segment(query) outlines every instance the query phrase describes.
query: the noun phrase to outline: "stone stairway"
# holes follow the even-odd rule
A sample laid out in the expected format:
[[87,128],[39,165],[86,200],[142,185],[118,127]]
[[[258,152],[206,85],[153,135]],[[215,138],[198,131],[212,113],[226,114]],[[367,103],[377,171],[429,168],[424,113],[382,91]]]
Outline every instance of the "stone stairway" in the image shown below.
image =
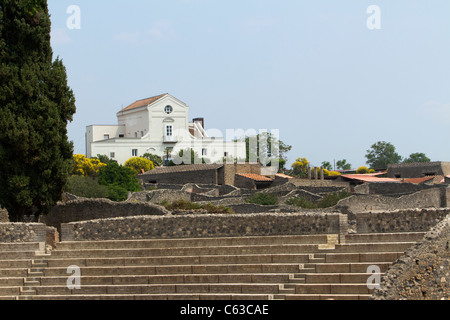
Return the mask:
[[[59,300],[95,299],[110,300],[140,299],[151,300],[245,300],[351,299],[356,300],[369,298],[372,292],[367,286],[368,268],[375,265],[383,274],[393,262],[415,243],[423,238],[424,233],[348,235],[345,244],[339,244],[336,235],[252,237],[189,239],[65,242],[58,243],[50,255],[44,253],[40,244],[0,244],[0,299]],[[73,266],[80,270],[79,287],[69,288],[68,279],[73,280]]]

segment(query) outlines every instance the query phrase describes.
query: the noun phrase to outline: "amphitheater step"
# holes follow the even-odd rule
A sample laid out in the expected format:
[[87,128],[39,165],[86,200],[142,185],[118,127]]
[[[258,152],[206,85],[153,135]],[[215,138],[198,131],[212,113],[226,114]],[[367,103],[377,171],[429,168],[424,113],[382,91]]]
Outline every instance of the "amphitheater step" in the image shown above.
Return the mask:
[[426,233],[424,232],[406,232],[404,233],[385,233],[379,234],[381,233],[361,234],[351,234],[346,236],[345,239],[346,243],[364,243],[387,242],[417,242],[422,240]]
[[237,246],[262,245],[267,244],[271,245],[280,244],[327,244],[329,235],[302,235],[294,236],[283,236],[245,237],[201,238],[173,239],[158,239],[136,240],[108,241],[70,241],[62,242],[57,244],[57,250],[88,249],[115,249],[123,247],[130,248],[176,248],[207,246]]
[[[236,300],[249,300],[260,301],[273,300],[274,295],[270,294],[240,294],[214,293],[209,293],[207,294],[133,294],[129,295],[125,294],[105,295],[98,294],[94,295],[49,295],[25,297],[17,297],[21,300],[95,300],[155,300],[159,301],[170,300],[176,300],[180,301],[185,300],[205,300],[209,301],[220,300],[225,300],[229,301]],[[7,297],[11,299],[15,297]]]
[[91,286],[85,285],[78,289],[68,289],[67,286],[41,286],[35,288],[37,295],[41,296],[50,295],[69,295],[73,294],[80,295],[86,295],[99,294],[103,295],[132,294],[196,294],[202,293],[203,294],[210,293],[214,294],[218,293],[239,294],[278,294],[280,291],[280,284],[219,284],[215,283],[213,284],[162,284],[140,285],[97,285]]
[[[279,298],[283,300],[354,300],[352,301],[359,300],[367,300],[372,296],[369,294],[289,294],[279,297]],[[275,299],[277,298],[275,295]]]
[[47,260],[48,267],[67,267],[71,265],[76,265],[80,267],[107,266],[119,266],[160,265],[169,265],[190,264],[194,265],[207,264],[232,264],[265,263],[305,263],[310,262],[310,254],[254,254],[252,255],[218,255],[208,256],[204,255],[200,256],[178,256],[148,257],[121,257],[99,258],[58,258],[52,257]]
[[370,289],[366,284],[358,284],[350,283],[352,284],[335,283],[331,284],[327,283],[322,283],[318,284],[296,284],[295,289],[295,294],[351,294],[355,295],[363,294],[367,295],[372,293],[374,291]]

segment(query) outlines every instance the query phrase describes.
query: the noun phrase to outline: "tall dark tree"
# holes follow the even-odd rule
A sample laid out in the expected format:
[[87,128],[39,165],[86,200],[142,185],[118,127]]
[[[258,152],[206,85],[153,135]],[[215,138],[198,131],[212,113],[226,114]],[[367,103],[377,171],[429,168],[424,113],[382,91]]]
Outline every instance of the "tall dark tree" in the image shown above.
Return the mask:
[[37,216],[44,214],[61,198],[62,191],[67,181],[73,154],[73,144],[68,141],[67,124],[72,118],[75,111],[75,99],[72,91],[67,84],[66,70],[60,58],[53,60],[50,38],[51,23],[46,0],[0,0],[0,174],[0,205],[8,210],[11,221],[22,221],[25,216],[33,213]]

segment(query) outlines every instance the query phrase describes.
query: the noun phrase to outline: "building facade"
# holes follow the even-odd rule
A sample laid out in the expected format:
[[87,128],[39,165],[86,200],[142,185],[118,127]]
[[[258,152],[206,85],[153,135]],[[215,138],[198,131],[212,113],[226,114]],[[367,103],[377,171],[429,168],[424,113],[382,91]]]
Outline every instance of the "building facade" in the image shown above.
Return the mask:
[[[147,153],[157,155],[166,160],[171,160],[180,150],[193,149],[197,154],[213,163],[222,163],[223,159],[244,161],[246,157],[246,149],[245,142],[227,142],[221,137],[209,137],[205,129],[205,123],[203,118],[198,118],[189,123],[189,106],[168,93],[137,101],[117,113],[118,125],[91,125],[86,128],[86,156],[90,158],[100,155],[105,155],[121,164],[133,157],[139,157]],[[191,157],[187,157],[185,163],[189,161]]]

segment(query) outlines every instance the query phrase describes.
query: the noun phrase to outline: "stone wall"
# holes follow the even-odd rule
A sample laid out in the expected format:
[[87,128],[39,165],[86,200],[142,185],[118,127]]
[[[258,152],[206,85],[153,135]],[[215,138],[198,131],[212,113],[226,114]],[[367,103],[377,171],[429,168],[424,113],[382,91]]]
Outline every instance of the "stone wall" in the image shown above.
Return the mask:
[[41,242],[45,243],[47,240],[47,226],[43,224],[37,223],[0,223],[0,242],[10,243],[13,242]]
[[354,214],[362,212],[368,212],[378,210],[387,211],[414,208],[439,208],[444,206],[444,205],[440,188],[433,188],[397,198],[378,195],[355,195],[337,202],[336,209],[337,209],[350,214],[350,218],[354,218]]
[[372,297],[375,300],[450,300],[450,246],[449,242],[450,236],[450,215],[448,215],[430,231],[425,236],[423,241],[414,246],[402,257],[393,264],[382,278],[379,289],[376,289]]
[[40,217],[40,222],[55,227],[59,230],[62,223],[107,218],[132,216],[151,215],[167,215],[171,212],[160,206],[151,203],[135,202],[115,202],[105,199],[78,199],[64,203],[60,203],[51,210],[50,214]]
[[393,196],[409,194],[421,191],[425,189],[433,188],[432,186],[417,184],[409,183],[387,182],[377,182],[375,183],[366,183],[355,187],[355,192],[363,194],[373,194]]
[[356,214],[356,219],[357,233],[382,233],[405,232],[423,232],[429,230],[435,226],[446,216],[450,213],[450,208],[430,208],[426,209],[413,209],[389,211],[383,211],[359,213]]
[[9,222],[9,218],[7,210],[5,209],[0,208],[0,223],[4,223]]
[[244,236],[302,235],[325,234],[340,234],[340,219],[345,219],[345,216],[338,214],[306,214],[270,213],[268,214],[211,214],[176,216],[145,216],[104,219],[64,224],[60,227],[62,231],[61,237],[62,241],[81,240],[113,240],[167,238],[178,238],[195,237],[193,238]]
[[435,175],[442,175],[446,176],[450,174],[450,162],[429,162],[427,163],[419,163],[397,164],[393,164],[388,166],[388,172],[387,176],[391,178],[415,178],[428,176]]

